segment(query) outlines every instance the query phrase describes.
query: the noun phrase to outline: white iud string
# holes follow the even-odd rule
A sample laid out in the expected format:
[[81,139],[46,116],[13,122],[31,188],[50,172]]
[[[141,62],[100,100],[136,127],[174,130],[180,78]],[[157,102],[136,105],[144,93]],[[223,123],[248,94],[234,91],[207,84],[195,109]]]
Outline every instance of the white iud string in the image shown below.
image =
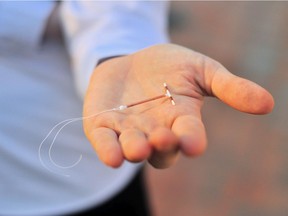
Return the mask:
[[48,152],[48,156],[51,163],[56,167],[62,169],[67,169],[72,168],[78,164],[81,161],[82,157],[82,153],[79,157],[77,161],[76,161],[72,164],[68,166],[63,166],[58,164],[53,160],[51,152],[54,145],[57,137],[64,127],[65,127],[69,124],[74,122],[83,120],[93,118],[105,113],[115,111],[120,111],[139,105],[162,98],[167,97],[170,99],[172,105],[175,105],[175,102],[170,92],[166,83],[162,84],[164,85],[165,93],[161,95],[140,101],[125,105],[121,105],[117,107],[110,109],[108,109],[92,115],[84,117],[73,118],[64,120],[60,122],[53,127],[42,141],[40,144],[38,151],[38,155],[41,165],[46,169],[52,173],[69,177],[70,175],[59,173],[55,171],[50,168],[45,164],[41,154],[41,150],[45,142],[53,131],[58,127],[60,127],[54,136],[51,143],[50,144]]

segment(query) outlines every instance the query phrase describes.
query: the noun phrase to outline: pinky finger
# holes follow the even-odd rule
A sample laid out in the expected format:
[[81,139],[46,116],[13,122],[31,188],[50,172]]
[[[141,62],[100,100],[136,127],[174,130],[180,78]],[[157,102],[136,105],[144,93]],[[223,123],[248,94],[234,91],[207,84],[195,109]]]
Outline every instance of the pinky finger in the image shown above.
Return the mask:
[[91,134],[90,133],[89,139],[97,154],[100,160],[105,164],[111,167],[117,168],[118,167],[123,163],[124,159],[123,155],[118,139],[116,132],[111,129],[103,127],[95,129]]

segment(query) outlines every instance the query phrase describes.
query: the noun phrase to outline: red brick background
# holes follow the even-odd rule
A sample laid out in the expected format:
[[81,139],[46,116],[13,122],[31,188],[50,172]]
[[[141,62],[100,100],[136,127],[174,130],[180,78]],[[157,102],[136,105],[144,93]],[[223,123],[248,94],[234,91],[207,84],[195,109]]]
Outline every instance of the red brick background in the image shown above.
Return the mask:
[[181,157],[177,164],[171,168],[164,170],[157,170],[147,165],[149,187],[154,216],[266,216],[288,216],[288,73],[287,69],[288,59],[288,2],[172,2],[170,19],[171,29],[170,35],[173,43],[182,45],[203,53],[219,61],[235,74],[252,80],[268,89],[275,98],[275,109],[271,114],[264,116],[255,116],[241,113],[230,108],[213,98],[206,99],[203,112],[203,117],[207,130],[209,144],[207,152],[201,157],[193,159]]

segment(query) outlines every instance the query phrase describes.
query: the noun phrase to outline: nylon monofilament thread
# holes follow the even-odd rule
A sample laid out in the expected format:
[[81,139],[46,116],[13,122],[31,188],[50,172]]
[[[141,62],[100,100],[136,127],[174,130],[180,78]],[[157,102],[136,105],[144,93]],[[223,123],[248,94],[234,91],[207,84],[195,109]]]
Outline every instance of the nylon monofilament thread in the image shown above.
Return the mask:
[[52,149],[56,140],[57,137],[64,127],[65,127],[69,124],[74,122],[87,119],[92,118],[104,113],[115,111],[120,111],[149,102],[155,100],[166,97],[170,99],[172,105],[176,105],[166,83],[163,83],[165,92],[165,94],[159,95],[155,97],[150,98],[136,102],[129,104],[125,105],[121,105],[117,107],[110,109],[105,110],[89,116],[83,117],[72,118],[64,120],[55,125],[48,133],[44,139],[42,141],[39,146],[38,151],[38,155],[41,165],[46,169],[52,173],[69,177],[69,175],[57,172],[48,167],[44,162],[42,158],[41,151],[42,148],[45,142],[53,131],[59,126],[62,126],[58,130],[54,136],[49,148],[48,153],[48,157],[51,163],[56,167],[62,169],[67,169],[71,168],[75,166],[80,162],[82,158],[82,153],[79,157],[77,161],[68,166],[63,166],[58,164],[53,160],[52,153]]
[[53,139],[51,144],[50,145],[48,153],[50,161],[52,162],[52,164],[59,168],[64,169],[66,169],[71,168],[75,166],[80,162],[82,158],[82,153],[79,157],[79,159],[72,164],[68,166],[63,166],[58,164],[52,159],[52,155],[51,154],[52,148],[54,145],[56,139],[59,134],[63,128],[69,124],[80,120],[78,119],[74,119],[76,120],[71,120],[67,122],[58,130]]
[[69,124],[74,122],[91,118],[95,117],[101,114],[113,111],[122,110],[126,108],[126,106],[121,106],[119,107],[110,109],[99,112],[95,114],[89,115],[91,116],[73,118],[67,119],[62,121],[58,123],[50,130],[46,136],[42,141],[39,146],[38,151],[38,155],[41,165],[46,169],[51,172],[55,174],[62,175],[67,177],[71,176],[66,174],[56,172],[48,167],[44,162],[42,158],[41,151],[45,141],[47,140],[50,135],[58,126],[62,125],[60,129],[58,130],[54,136],[49,148],[48,154],[50,162],[55,166],[62,169],[67,169],[71,168],[75,166],[80,162],[82,158],[82,153],[79,157],[77,161],[76,161],[71,165],[67,166],[63,166],[56,163],[53,158],[51,152],[57,137],[64,127],[65,127]]

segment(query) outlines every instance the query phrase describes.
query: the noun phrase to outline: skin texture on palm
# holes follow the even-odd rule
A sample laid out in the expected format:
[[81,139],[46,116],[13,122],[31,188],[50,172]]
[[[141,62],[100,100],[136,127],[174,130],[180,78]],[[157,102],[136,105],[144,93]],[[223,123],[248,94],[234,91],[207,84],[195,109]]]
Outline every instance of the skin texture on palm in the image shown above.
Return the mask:
[[83,115],[88,116],[104,110],[163,94],[163,82],[167,83],[177,105],[172,105],[168,98],[164,98],[140,105],[123,111],[106,113],[95,118],[84,120],[84,130],[87,137],[93,146],[101,161],[111,167],[118,167],[126,160],[133,162],[139,162],[147,160],[156,168],[165,168],[174,164],[180,151],[187,156],[199,156],[205,151],[207,143],[205,128],[201,118],[201,110],[205,96],[214,96],[230,106],[240,111],[255,114],[265,114],[272,111],[274,104],[273,97],[264,89],[251,81],[235,76],[224,68],[221,64],[206,56],[186,48],[171,44],[164,44],[150,47],[130,55],[111,59],[98,66],[94,71],[85,97]]

